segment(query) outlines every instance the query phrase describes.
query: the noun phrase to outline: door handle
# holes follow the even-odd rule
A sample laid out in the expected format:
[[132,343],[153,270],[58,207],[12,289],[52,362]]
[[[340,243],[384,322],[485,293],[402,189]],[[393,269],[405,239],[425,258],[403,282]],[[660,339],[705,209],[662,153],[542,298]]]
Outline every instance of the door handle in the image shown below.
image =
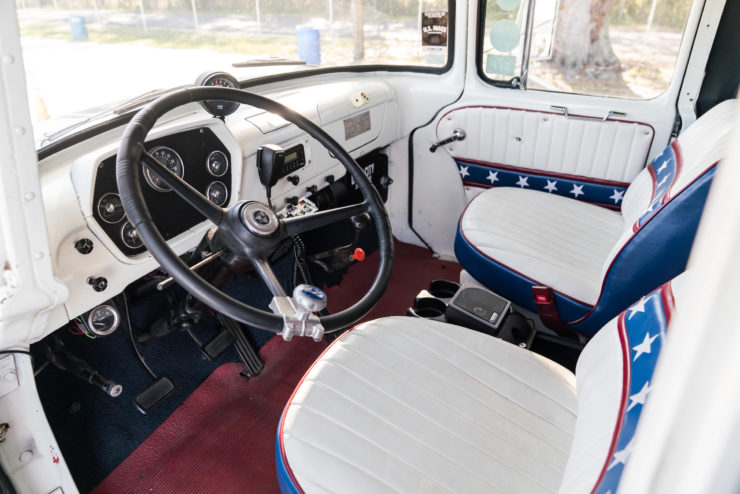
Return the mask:
[[456,141],[463,141],[466,137],[466,132],[462,129],[458,128],[453,131],[451,136],[447,138],[441,140],[432,145],[429,149],[431,153],[435,153],[436,149],[449,143]]

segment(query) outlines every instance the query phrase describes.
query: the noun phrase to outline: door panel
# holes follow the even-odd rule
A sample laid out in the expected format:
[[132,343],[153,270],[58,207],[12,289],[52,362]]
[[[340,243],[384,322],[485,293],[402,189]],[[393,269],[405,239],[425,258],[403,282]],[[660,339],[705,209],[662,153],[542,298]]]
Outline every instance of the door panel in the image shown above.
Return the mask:
[[607,181],[623,185],[632,181],[645,164],[654,136],[654,131],[651,125],[633,122],[573,116],[567,117],[561,114],[499,107],[463,107],[451,110],[438,121],[436,132],[438,140],[446,138],[458,127],[466,132],[466,139],[448,144],[447,150],[456,161],[473,161],[481,164],[502,165],[504,169],[518,169],[545,176],[565,176],[587,182]]

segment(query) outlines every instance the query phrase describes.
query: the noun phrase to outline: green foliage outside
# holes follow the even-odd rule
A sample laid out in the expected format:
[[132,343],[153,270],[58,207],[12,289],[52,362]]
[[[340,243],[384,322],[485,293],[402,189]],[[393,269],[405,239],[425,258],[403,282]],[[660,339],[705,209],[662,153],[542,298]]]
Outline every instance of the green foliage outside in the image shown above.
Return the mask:
[[[653,0],[614,0],[610,22],[615,25],[632,26],[645,25],[648,20]],[[686,0],[658,0],[653,21],[653,26],[668,29],[683,30],[685,21],[691,6],[691,2]]]

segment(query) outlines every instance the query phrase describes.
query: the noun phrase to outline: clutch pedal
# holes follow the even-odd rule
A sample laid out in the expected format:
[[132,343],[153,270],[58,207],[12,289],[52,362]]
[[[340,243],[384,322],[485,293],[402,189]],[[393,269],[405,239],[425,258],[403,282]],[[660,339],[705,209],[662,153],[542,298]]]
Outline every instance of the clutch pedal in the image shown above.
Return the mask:
[[141,413],[146,414],[174,392],[176,389],[175,383],[167,377],[163,376],[154,381],[150,386],[136,396],[134,400],[134,403]]

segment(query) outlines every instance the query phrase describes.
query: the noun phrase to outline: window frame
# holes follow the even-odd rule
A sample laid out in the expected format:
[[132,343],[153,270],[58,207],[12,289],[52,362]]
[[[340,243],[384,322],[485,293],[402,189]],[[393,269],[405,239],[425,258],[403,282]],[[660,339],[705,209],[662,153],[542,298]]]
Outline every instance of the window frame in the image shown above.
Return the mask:
[[483,68],[483,51],[485,40],[485,33],[486,11],[488,0],[479,0],[477,11],[476,40],[475,49],[476,49],[475,58],[476,70],[481,80],[488,84],[496,87],[512,89],[527,90],[526,86],[530,54],[531,42],[531,35],[533,27],[534,16],[535,0],[526,0],[527,6],[526,22],[520,71],[519,75],[513,77],[507,81],[501,80],[496,80],[487,76]]
[[[476,27],[475,58],[476,71],[480,80],[490,86],[500,88],[579,96],[619,100],[640,101],[652,101],[660,98],[670,91],[675,79],[680,62],[681,50],[690,26],[692,13],[698,2],[702,4],[700,11],[704,10],[705,1],[691,0],[691,6],[685,20],[677,52],[671,79],[661,93],[648,98],[629,98],[622,96],[602,94],[594,94],[562,90],[553,90],[536,88],[532,89],[527,87],[530,57],[531,39],[533,24],[533,16],[536,0],[527,0],[528,8],[526,22],[524,45],[522,55],[520,74],[506,81],[492,79],[485,73],[483,65],[483,51],[485,40],[486,7],[489,0],[479,0],[476,11],[477,15]],[[681,78],[685,77],[685,67]],[[693,37],[698,33],[694,32]]]

